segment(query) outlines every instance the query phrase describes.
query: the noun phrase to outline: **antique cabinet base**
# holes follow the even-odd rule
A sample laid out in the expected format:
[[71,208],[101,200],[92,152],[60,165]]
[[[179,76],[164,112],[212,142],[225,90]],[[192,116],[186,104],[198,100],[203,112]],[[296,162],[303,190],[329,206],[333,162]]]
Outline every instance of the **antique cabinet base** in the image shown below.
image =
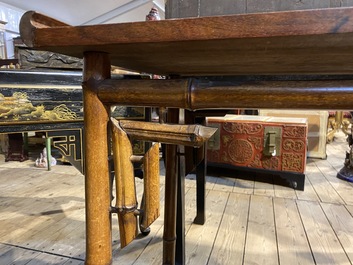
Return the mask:
[[232,178],[236,177],[242,179],[242,178],[246,179],[253,178],[255,175],[257,181],[276,184],[277,185],[287,186],[292,188],[296,190],[304,191],[305,181],[305,173],[299,173],[282,171],[278,171],[245,167],[235,166],[217,163],[208,163],[207,168],[208,173],[211,174],[215,173],[216,176],[222,170],[222,176],[226,176]]

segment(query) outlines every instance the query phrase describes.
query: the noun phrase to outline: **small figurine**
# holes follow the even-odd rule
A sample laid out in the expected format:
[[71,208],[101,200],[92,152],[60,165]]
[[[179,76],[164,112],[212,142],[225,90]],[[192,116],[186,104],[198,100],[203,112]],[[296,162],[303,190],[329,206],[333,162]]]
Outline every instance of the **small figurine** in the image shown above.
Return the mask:
[[[35,166],[41,168],[47,168],[48,166],[47,155],[46,148],[44,148],[42,153],[40,153],[40,158],[37,158],[35,162]],[[52,166],[56,165],[57,162],[55,158],[51,156],[50,159],[50,165]]]
[[161,20],[159,14],[158,9],[154,7],[152,7],[148,15],[146,15],[146,21],[148,21]]

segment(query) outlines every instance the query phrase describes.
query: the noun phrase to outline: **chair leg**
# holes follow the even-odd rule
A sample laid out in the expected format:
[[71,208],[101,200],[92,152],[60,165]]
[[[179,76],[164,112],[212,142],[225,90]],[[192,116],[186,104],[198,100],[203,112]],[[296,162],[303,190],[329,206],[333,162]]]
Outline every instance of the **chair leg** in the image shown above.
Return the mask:
[[[185,264],[185,158],[184,153],[181,149],[178,159],[178,179],[177,202],[177,220],[176,233],[177,237],[176,244],[176,251],[175,264],[181,264],[179,265]],[[178,148],[184,149],[184,146]]]
[[193,223],[203,225],[205,222],[205,192],[206,180],[205,182],[206,174],[206,148],[204,148],[203,152],[204,154],[203,159],[196,167],[196,196],[197,208],[197,212],[196,216]]

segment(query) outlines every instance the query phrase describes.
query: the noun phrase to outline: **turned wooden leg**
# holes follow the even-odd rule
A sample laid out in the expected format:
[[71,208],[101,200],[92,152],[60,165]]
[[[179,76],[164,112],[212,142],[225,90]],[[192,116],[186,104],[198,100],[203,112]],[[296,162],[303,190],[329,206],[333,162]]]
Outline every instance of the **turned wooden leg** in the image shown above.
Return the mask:
[[101,80],[110,78],[110,62],[108,54],[104,53],[99,53],[89,52],[84,54],[83,100],[84,104],[84,117],[85,157],[84,161],[85,167],[84,173],[85,177],[86,223],[86,265],[104,265],[111,264],[112,259],[111,238],[110,189],[108,163],[108,138],[107,134],[108,114],[108,110],[98,98],[94,80]]

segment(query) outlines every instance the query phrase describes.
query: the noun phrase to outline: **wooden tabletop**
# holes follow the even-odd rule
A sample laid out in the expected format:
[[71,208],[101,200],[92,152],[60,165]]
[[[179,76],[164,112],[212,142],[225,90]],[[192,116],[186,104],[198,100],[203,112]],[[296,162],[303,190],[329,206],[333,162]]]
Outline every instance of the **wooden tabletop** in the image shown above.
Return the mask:
[[206,75],[299,74],[353,74],[353,8],[332,8],[325,9],[264,13],[211,17],[180,19],[85,26],[71,26],[31,11],[27,12],[22,18],[20,26],[21,36],[28,46],[38,49],[51,51],[81,58],[86,51],[108,52],[111,56],[111,64],[134,71],[167,75],[195,76]]

